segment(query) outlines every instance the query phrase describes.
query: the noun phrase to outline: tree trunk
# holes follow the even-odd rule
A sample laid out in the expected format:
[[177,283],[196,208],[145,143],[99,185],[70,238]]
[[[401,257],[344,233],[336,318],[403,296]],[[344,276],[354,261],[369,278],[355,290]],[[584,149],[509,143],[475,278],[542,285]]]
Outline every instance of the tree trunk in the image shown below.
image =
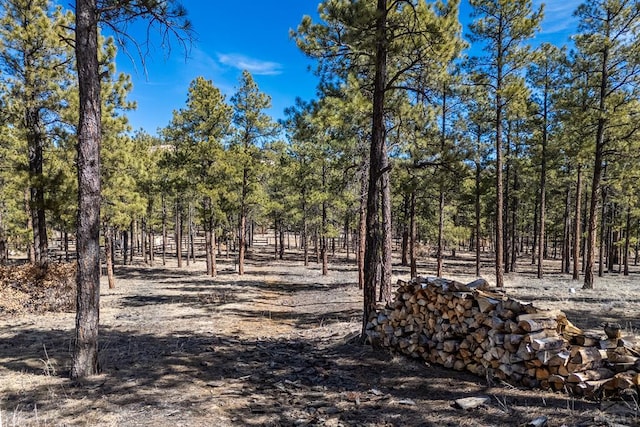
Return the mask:
[[401,266],[409,266],[408,255],[409,231],[408,225],[409,209],[409,198],[406,192],[403,196],[403,229],[401,247]]
[[82,378],[99,373],[98,354],[98,339],[100,283],[100,246],[99,242],[100,222],[100,155],[101,129],[101,106],[98,52],[97,9],[96,0],[76,0],[75,44],[79,89],[79,117],[77,151],[78,187],[77,248],[77,301],[76,328],[71,378]]
[[576,196],[575,202],[574,221],[573,260],[573,271],[572,280],[579,280],[580,258],[581,226],[581,222],[582,176],[582,169],[579,163],[577,173]]
[[204,225],[205,237],[205,243],[206,265],[206,271],[208,276],[213,276],[213,253],[212,238],[211,221],[208,214],[208,209],[207,211],[205,207],[205,215],[207,215]]
[[122,235],[123,243],[123,252],[122,250],[123,258],[123,265],[127,265],[127,260],[129,248],[129,236],[128,231],[124,231]]
[[475,268],[476,276],[479,277],[481,269],[481,262],[480,258],[481,254],[480,249],[481,218],[481,161],[480,157],[481,143],[481,134],[478,129],[476,149],[477,151],[475,163],[475,240]]
[[191,225],[192,221],[191,214],[192,214],[191,209],[191,203],[188,204],[187,213],[187,230],[186,253],[186,264],[187,268],[190,264],[191,250],[192,249],[191,242],[192,230]]
[[393,297],[392,292],[392,203],[389,165],[386,144],[383,147],[383,157],[381,167],[384,172],[381,177],[382,215],[382,255],[380,291],[380,301],[385,302],[391,302]]
[[623,256],[623,272],[624,276],[629,276],[629,258],[630,244],[631,222],[631,205],[630,200],[627,206],[626,215],[625,232],[625,236]]
[[[510,266],[509,271],[515,272],[518,252],[517,243],[517,215],[519,207],[519,199],[518,194],[520,182],[519,181],[519,172],[516,164],[514,165],[513,172],[514,176],[513,193],[511,215],[510,234],[510,257],[509,262]],[[519,153],[519,145],[516,141],[516,147],[515,156],[518,157]]]
[[[26,189],[24,195],[24,203],[25,211],[27,214],[26,226],[27,230],[33,230],[34,227],[33,224],[32,208],[30,202],[30,194],[29,189]],[[36,264],[36,260],[34,242],[32,239],[27,248],[27,256],[31,264]]]
[[444,226],[444,220],[445,198],[444,189],[442,185],[440,185],[439,194],[438,222],[438,231],[437,252],[436,259],[437,257],[436,277],[442,277],[443,270],[443,266]]
[[305,267],[309,265],[308,236],[308,228],[307,219],[306,204],[303,208],[303,227],[301,239],[301,244],[303,247],[303,253],[304,265]]
[[504,256],[503,237],[503,207],[504,203],[503,194],[503,170],[502,135],[502,98],[501,94],[502,86],[502,68],[498,67],[497,73],[496,104],[496,115],[495,119],[496,131],[496,139],[495,143],[496,157],[496,211],[495,244],[495,261],[496,287],[500,288],[504,287],[504,277],[503,260]]
[[191,259],[194,264],[196,263],[196,257],[195,244],[196,234],[195,225],[193,219],[193,208],[190,203],[189,212],[189,243],[190,249]]
[[607,195],[606,188],[603,188],[601,194],[602,192],[601,201],[601,214],[600,239],[600,244],[598,247],[598,259],[599,263],[598,268],[598,276],[601,277],[603,276],[605,263],[604,256],[606,228],[606,199]]
[[7,237],[5,231],[3,220],[3,214],[1,209],[0,211],[0,266],[5,266],[8,261],[8,252]]
[[153,230],[150,226],[147,235],[148,233],[149,247],[148,245],[149,251],[149,264],[150,266],[154,266],[154,258],[155,254],[154,247],[155,239]]
[[176,203],[175,226],[175,241],[176,249],[177,267],[180,268],[182,267],[182,222],[181,207],[179,202]]
[[570,213],[570,206],[571,202],[570,195],[571,194],[569,185],[567,185],[565,197],[565,208],[563,218],[563,238],[562,253],[561,272],[567,274],[570,272]]
[[70,261],[69,246],[69,234],[66,230],[64,233],[64,245],[65,261],[68,262]]
[[278,237],[279,235],[279,231],[278,220],[274,218],[274,259],[276,260],[278,259],[279,249],[279,241]]
[[416,209],[416,191],[417,190],[413,189],[411,194],[410,207],[410,238],[409,247],[410,269],[410,277],[413,278],[417,277],[417,263],[416,256],[417,232]]
[[599,105],[598,112],[600,113],[597,122],[594,163],[588,225],[587,252],[585,270],[585,275],[583,289],[594,289],[594,269],[596,238],[598,195],[603,170],[604,150],[605,141],[604,136],[607,119],[604,115],[606,111],[606,103],[608,83],[608,71],[609,47],[605,43],[603,47],[599,93]]
[[[322,275],[324,276],[328,275],[328,264],[327,231],[327,205],[326,200],[323,200],[321,208],[321,222],[321,248],[322,270]],[[322,172],[322,187],[323,191],[326,191],[326,165],[323,161]]]
[[160,197],[162,198],[161,202],[162,208],[162,265],[165,266],[166,264],[166,260],[167,238],[167,217],[166,200],[164,194]]
[[246,239],[247,227],[246,223],[247,219],[245,209],[243,205],[240,212],[239,231],[239,252],[238,271],[239,275],[244,275],[244,265],[246,249]]
[[[31,221],[33,233],[33,243],[35,264],[42,268],[46,268],[48,261],[48,244],[45,211],[45,206],[43,182],[43,137],[40,131],[36,130],[40,127],[39,120],[39,115],[37,111],[31,111],[27,110],[27,136],[29,148],[29,169],[31,182],[30,185],[30,205]],[[29,128],[35,128],[35,131]]]
[[343,230],[344,236],[344,248],[346,251],[346,261],[348,262],[350,258],[350,211],[347,211],[345,217],[344,232]]
[[33,235],[34,261],[36,265],[42,268],[46,268],[48,260],[48,248],[45,206],[45,193],[43,175],[43,165],[44,159],[43,152],[45,137],[42,127],[41,109],[38,105],[37,91],[33,89],[36,85],[34,73],[34,60],[32,52],[25,52],[23,59],[24,83],[26,87],[24,99],[25,111],[24,122],[26,130],[26,136],[28,151],[30,210]]
[[105,255],[105,259],[109,289],[114,289],[115,287],[114,272],[112,248],[113,239],[112,230],[108,225],[104,225],[104,239]]
[[143,262],[148,265],[149,260],[148,256],[148,252],[147,229],[147,224],[146,219],[144,216],[141,220],[141,242],[142,254]]
[[135,226],[135,221],[132,220],[130,224],[130,236],[131,242],[129,256],[129,264],[132,265],[133,263],[134,252],[135,240],[135,229],[134,224]]
[[511,201],[510,188],[512,159],[511,158],[511,129],[510,122],[507,121],[506,138],[505,146],[506,148],[506,160],[504,164],[505,174],[504,178],[503,203],[503,266],[505,274],[510,272],[510,240],[509,236],[510,232],[510,199]]
[[360,196],[359,217],[357,262],[358,264],[358,281],[359,289],[364,289],[365,278],[364,275],[365,252],[366,238],[366,215],[367,197],[369,174],[369,170],[366,161],[363,161],[361,180],[361,191]]
[[372,127],[369,166],[369,181],[367,196],[366,229],[366,239],[364,261],[364,295],[362,331],[361,338],[363,342],[366,337],[366,327],[370,315],[376,310],[376,281],[380,268],[381,234],[379,216],[379,201],[380,191],[379,180],[384,172],[382,169],[384,162],[385,136],[384,109],[387,60],[387,48],[386,44],[387,28],[387,0],[377,0],[377,16],[375,26],[376,33],[375,38],[376,49],[374,62],[375,68],[373,95]]

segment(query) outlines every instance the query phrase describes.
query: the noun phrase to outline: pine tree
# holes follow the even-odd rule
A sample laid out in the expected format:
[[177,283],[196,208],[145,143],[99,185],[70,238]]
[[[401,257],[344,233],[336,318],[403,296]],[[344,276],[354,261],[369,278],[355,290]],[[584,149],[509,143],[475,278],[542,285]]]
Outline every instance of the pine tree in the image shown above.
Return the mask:
[[483,43],[483,48],[486,53],[484,57],[474,59],[473,63],[481,75],[480,81],[490,87],[494,111],[496,171],[496,180],[495,249],[496,287],[503,287],[504,229],[503,215],[504,203],[503,161],[504,109],[510,98],[509,92],[512,87],[509,83],[529,61],[529,50],[522,44],[533,36],[542,18],[542,8],[533,12],[531,0],[470,0],[475,20],[471,25],[471,41]]
[[238,211],[239,270],[240,275],[244,275],[244,265],[247,243],[246,239],[249,214],[258,206],[263,193],[261,182],[263,166],[261,159],[262,155],[261,150],[266,142],[275,136],[277,129],[276,124],[263,112],[271,106],[270,97],[260,91],[251,74],[247,71],[243,71],[239,86],[231,101],[233,108],[232,122],[234,126],[234,133],[231,143],[230,152],[237,168]]
[[186,153],[189,158],[186,165],[185,174],[191,182],[195,184],[196,193],[200,200],[200,214],[205,233],[207,272],[210,276],[216,276],[216,253],[215,249],[216,237],[215,231],[218,224],[224,217],[221,204],[224,199],[229,197],[228,181],[227,177],[230,166],[225,161],[225,156],[223,150],[223,140],[229,132],[232,111],[230,106],[225,103],[225,97],[210,81],[198,76],[190,85],[186,107],[174,114],[174,123],[180,123],[183,142],[187,144]]
[[100,222],[100,149],[102,133],[101,124],[101,103],[98,25],[101,21],[118,32],[118,24],[124,25],[137,18],[149,18],[152,25],[159,25],[165,32],[189,30],[190,26],[184,19],[186,10],[170,1],[144,0],[132,0],[121,2],[116,6],[96,0],[76,0],[75,51],[79,93],[78,155],[78,207],[77,240],[78,266],[76,281],[78,289],[76,323],[76,335],[71,373],[71,378],[83,378],[99,372],[98,355],[99,294],[100,258],[99,238]]
[[[320,61],[318,71],[327,82],[344,81],[350,73],[367,77],[364,83],[372,101],[370,142],[368,164],[366,216],[366,238],[364,254],[364,303],[363,332],[369,315],[375,308],[378,275],[383,275],[383,294],[390,295],[390,257],[385,256],[385,266],[380,261],[383,254],[390,254],[389,239],[383,239],[391,233],[387,214],[381,221],[381,213],[390,211],[380,207],[380,202],[391,203],[391,196],[382,196],[382,188],[391,188],[386,182],[389,168],[385,138],[385,100],[388,92],[396,90],[418,90],[410,82],[428,66],[438,62],[441,57],[450,57],[446,53],[454,48],[442,33],[457,20],[457,2],[452,2],[441,17],[427,3],[410,1],[390,2],[385,0],[350,2],[330,1],[321,4],[319,10],[324,24],[313,24],[311,17],[305,17],[296,32],[292,32],[301,50]],[[383,223],[386,230],[381,229]]]
[[550,44],[543,44],[538,49],[538,53],[528,70],[528,79],[533,88],[535,100],[537,104],[541,130],[540,135],[540,175],[538,188],[539,194],[539,212],[538,217],[539,221],[537,239],[538,243],[537,262],[537,277],[542,278],[544,273],[543,268],[545,234],[547,179],[549,155],[549,140],[557,114],[554,108],[553,99],[554,95],[558,93],[565,78],[565,65],[566,59],[562,50]]
[[605,161],[605,155],[616,139],[608,130],[612,125],[612,115],[636,98],[640,82],[640,63],[635,59],[640,51],[640,42],[637,38],[636,30],[640,21],[640,3],[629,0],[588,0],[577,9],[576,14],[580,19],[579,28],[580,33],[576,38],[576,46],[588,61],[593,78],[594,92],[596,104],[592,105],[597,113],[594,118],[596,131],[593,155],[593,170],[587,230],[588,234],[584,284],[585,289],[594,288],[594,268],[595,258],[598,204],[601,198],[601,183]]
[[48,248],[45,194],[47,190],[44,169],[44,150],[50,144],[51,123],[60,118],[60,111],[64,109],[65,88],[69,86],[72,79],[69,69],[72,55],[68,45],[63,42],[70,37],[66,34],[71,18],[69,14],[64,14],[60,7],[54,9],[52,2],[48,0],[27,1],[23,0],[3,0],[0,4],[0,9],[3,13],[0,22],[0,61],[3,65],[4,73],[3,77],[12,91],[11,102],[7,107],[13,124],[27,142],[30,198],[29,207],[33,232],[33,253],[36,264],[42,267],[46,266],[48,259]]

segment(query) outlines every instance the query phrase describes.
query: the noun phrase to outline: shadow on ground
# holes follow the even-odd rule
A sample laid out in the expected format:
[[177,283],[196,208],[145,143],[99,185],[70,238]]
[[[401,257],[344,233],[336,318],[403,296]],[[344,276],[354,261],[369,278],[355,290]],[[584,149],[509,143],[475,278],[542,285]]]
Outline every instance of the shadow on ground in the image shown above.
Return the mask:
[[[352,334],[334,333],[322,327],[332,323],[351,322],[361,316],[361,312],[335,301],[329,307],[324,299],[302,304],[287,303],[286,297],[306,292],[313,295],[346,285],[310,283],[292,284],[254,280],[229,281],[206,278],[201,273],[157,267],[152,269],[134,266],[119,271],[119,278],[152,281],[157,287],[154,295],[124,295],[118,299],[123,315],[129,310],[157,306],[181,305],[204,308],[209,311],[223,312],[232,319],[251,319],[258,322],[268,314],[271,321],[295,326],[295,333],[258,339],[221,331],[206,333],[189,330],[164,330],[160,323],[155,334],[128,331],[108,326],[101,327],[101,364],[104,374],[84,383],[72,383],[68,380],[73,334],[71,329],[46,330],[29,327],[17,328],[0,346],[0,368],[19,373],[53,377],[53,382],[39,382],[28,390],[5,393],[2,397],[3,407],[45,410],[55,406],[60,420],[74,420],[85,411],[112,412],[122,417],[122,425],[157,425],[190,424],[194,419],[207,420],[203,425],[247,426],[252,425],[439,426],[513,426],[527,422],[539,415],[553,416],[563,409],[562,422],[569,416],[573,425],[592,425],[594,404],[559,394],[526,391],[493,384],[472,375],[432,366],[359,344]],[[452,406],[454,399],[487,394],[492,400],[488,405],[466,413]],[[242,302],[243,307],[225,305]],[[178,285],[180,280],[189,282],[184,286]],[[275,295],[270,300],[264,293]]]
[[[503,412],[495,402],[470,414],[478,425],[516,425],[532,418],[526,409],[540,404],[540,400],[519,396],[517,389],[494,389],[479,383],[478,378],[444,369],[427,367],[415,361],[392,357],[387,353],[340,338],[327,339],[283,338],[249,340],[217,335],[205,336],[183,331],[164,336],[125,333],[108,328],[102,328],[102,366],[105,373],[95,381],[83,384],[67,383],[65,394],[81,401],[84,407],[103,407],[105,402],[124,411],[150,408],[188,415],[227,400],[234,402],[221,408],[232,425],[311,425],[333,418],[347,425],[455,425],[462,412],[449,405],[456,399],[479,393],[492,395],[506,406]],[[72,330],[17,332],[11,340],[23,344],[21,355],[17,357],[15,350],[5,346],[0,347],[0,359],[5,369],[47,375],[33,366],[33,359],[45,359],[43,345],[47,347],[48,365],[67,367]],[[3,395],[4,406],[42,407],[51,395],[51,388],[43,386],[25,394]],[[545,406],[567,405],[566,396],[546,397]],[[71,407],[68,413],[60,413],[63,418],[76,416],[77,408]],[[418,405],[433,405],[434,412],[417,410]],[[68,371],[62,369],[53,375],[67,376]]]

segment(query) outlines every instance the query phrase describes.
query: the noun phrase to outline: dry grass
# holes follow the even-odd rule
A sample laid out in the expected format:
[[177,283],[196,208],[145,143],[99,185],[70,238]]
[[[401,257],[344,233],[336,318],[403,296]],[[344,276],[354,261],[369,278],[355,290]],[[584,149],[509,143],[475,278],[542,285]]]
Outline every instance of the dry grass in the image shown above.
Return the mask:
[[[548,416],[550,426],[638,425],[640,414],[637,402],[588,402],[561,394],[520,389],[410,360],[355,343],[353,338],[361,326],[361,297],[353,265],[337,259],[329,276],[323,277],[317,264],[305,268],[300,261],[277,261],[254,253],[244,276],[235,275],[232,264],[222,259],[220,276],[214,279],[204,276],[202,261],[188,268],[135,266],[117,267],[117,289],[101,288],[101,363],[104,373],[80,384],[68,380],[74,321],[74,313],[42,311],[46,304],[22,303],[22,310],[0,312],[0,427],[13,426],[97,425],[104,426],[201,426],[292,425],[361,426],[458,426],[519,425],[540,416]],[[598,331],[601,321],[620,320],[630,332],[640,328],[638,269],[628,278],[615,275],[599,281],[596,290],[584,291],[566,275],[551,273],[542,281],[533,278],[532,267],[523,262],[518,273],[507,275],[508,294],[551,308],[562,308],[578,326]],[[447,276],[463,281],[473,279],[470,261],[462,257],[446,261]],[[465,413],[450,406],[454,399],[478,395],[492,396],[490,404]],[[406,268],[397,267],[396,277],[408,278]],[[429,275],[433,264],[425,263],[419,272]],[[557,263],[549,262],[548,270],[558,269]],[[4,285],[0,305],[6,302]],[[14,282],[10,289],[20,289]]]

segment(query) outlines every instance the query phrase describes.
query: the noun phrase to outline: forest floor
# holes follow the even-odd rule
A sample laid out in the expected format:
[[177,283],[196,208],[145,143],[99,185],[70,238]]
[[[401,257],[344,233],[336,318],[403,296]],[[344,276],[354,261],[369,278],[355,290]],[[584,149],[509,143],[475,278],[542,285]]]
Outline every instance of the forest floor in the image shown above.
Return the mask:
[[[74,332],[73,312],[3,312],[0,304],[0,427],[78,425],[97,426],[518,426],[545,415],[549,426],[621,426],[640,425],[640,409],[637,402],[612,401],[590,402],[559,393],[523,389],[427,364],[357,343],[361,324],[361,292],[357,289],[354,263],[333,261],[329,276],[322,276],[317,263],[305,268],[299,260],[273,261],[270,254],[252,253],[243,276],[236,275],[233,263],[220,259],[218,278],[206,277],[202,260],[178,270],[172,262],[164,266],[117,266],[115,290],[102,283],[100,331],[102,374],[80,384],[68,380]],[[578,327],[600,331],[600,322],[617,320],[630,332],[640,328],[640,270],[637,266],[629,278],[615,274],[597,281],[596,290],[585,291],[567,275],[549,272],[544,280],[534,279],[533,267],[522,260],[519,271],[505,276],[508,295],[535,302],[536,306],[563,309]],[[466,282],[473,280],[473,262],[463,256],[445,261],[446,277]],[[466,412],[451,405],[458,398],[489,395],[490,403]],[[409,279],[407,270],[398,265],[395,278]],[[428,275],[433,265],[420,265],[419,273]],[[547,269],[557,271],[560,264],[550,261]],[[489,267],[483,269],[490,284],[492,280]],[[7,295],[0,287],[0,302]]]

